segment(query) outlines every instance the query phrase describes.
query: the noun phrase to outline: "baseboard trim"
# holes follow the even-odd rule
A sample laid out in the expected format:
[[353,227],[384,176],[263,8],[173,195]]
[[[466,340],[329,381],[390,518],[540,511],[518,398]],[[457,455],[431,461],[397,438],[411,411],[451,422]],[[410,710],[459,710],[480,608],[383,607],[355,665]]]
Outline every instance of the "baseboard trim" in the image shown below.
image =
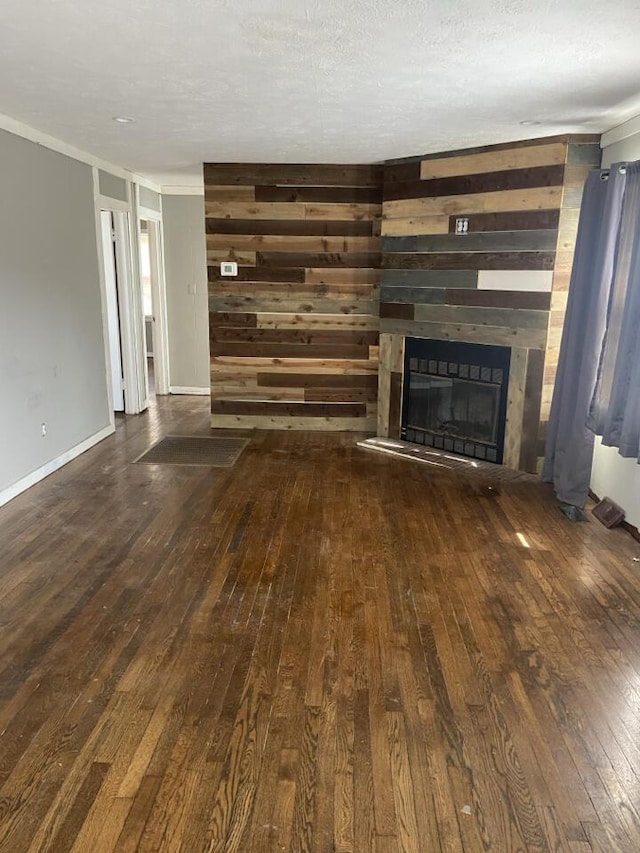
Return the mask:
[[183,395],[187,395],[210,396],[210,388],[202,386],[170,386],[169,391],[170,394]]
[[112,423],[104,428],[49,462],[19,480],[15,483],[0,492],[0,506],[4,505],[25,491],[86,451],[115,432],[115,427]]

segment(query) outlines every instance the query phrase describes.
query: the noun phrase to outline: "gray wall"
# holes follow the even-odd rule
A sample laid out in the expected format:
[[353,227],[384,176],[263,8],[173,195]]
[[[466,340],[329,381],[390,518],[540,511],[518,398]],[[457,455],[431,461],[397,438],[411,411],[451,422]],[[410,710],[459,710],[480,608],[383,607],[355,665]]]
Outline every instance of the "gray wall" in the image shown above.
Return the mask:
[[[600,443],[600,439],[596,438],[591,485],[592,490],[601,498],[609,497],[625,509],[627,521],[635,526],[640,528],[640,467],[634,459],[626,459],[620,456],[616,448],[605,447]],[[603,166],[607,167],[616,162],[640,160],[640,133],[637,133],[619,142],[603,149]]]
[[[91,167],[0,130],[0,325],[0,492],[109,425],[109,419]],[[47,437],[41,437],[41,422],[47,423]]]
[[170,387],[197,387],[208,391],[210,382],[209,372],[208,306],[206,255],[204,228],[204,201],[202,196],[184,196],[164,195],[162,201],[169,346]]

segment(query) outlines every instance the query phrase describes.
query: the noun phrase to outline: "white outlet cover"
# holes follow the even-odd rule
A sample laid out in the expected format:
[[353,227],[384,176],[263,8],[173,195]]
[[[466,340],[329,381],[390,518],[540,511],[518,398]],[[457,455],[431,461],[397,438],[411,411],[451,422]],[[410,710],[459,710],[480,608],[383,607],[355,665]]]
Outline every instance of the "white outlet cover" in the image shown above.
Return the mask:
[[222,261],[220,269],[222,276],[238,276],[238,266],[237,262],[225,261],[227,262]]

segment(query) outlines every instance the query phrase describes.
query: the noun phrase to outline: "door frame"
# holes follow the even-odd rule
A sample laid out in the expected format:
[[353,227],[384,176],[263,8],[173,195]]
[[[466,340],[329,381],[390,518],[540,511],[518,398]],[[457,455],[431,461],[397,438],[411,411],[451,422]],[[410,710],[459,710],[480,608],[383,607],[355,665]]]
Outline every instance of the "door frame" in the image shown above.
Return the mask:
[[125,407],[125,414],[137,414],[147,408],[148,402],[146,360],[144,344],[144,325],[137,245],[137,237],[132,200],[132,183],[127,181],[127,201],[121,201],[100,194],[98,169],[94,166],[93,174],[95,218],[101,294],[107,392],[111,422],[115,424],[113,393],[111,386],[111,356],[109,340],[109,313],[110,307],[106,289],[104,252],[102,242],[102,211],[110,211],[113,216],[120,331]]
[[[142,219],[149,223],[149,245],[151,273],[151,287],[153,319],[154,374],[157,395],[166,395],[170,394],[169,377],[169,361],[166,283],[164,264],[162,208],[159,212],[139,204],[139,186],[136,186],[137,238],[139,243],[141,231],[140,224]],[[160,195],[160,207],[162,207],[162,198]]]

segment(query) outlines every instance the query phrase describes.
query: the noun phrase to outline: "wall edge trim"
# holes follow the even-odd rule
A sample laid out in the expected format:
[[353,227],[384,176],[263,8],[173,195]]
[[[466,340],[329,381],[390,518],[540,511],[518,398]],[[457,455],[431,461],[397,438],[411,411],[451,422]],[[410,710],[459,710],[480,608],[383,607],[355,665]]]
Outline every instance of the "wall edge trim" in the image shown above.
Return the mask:
[[0,506],[6,504],[25,491],[79,456],[106,438],[115,433],[115,424],[109,424],[83,441],[51,460],[17,481],[0,492]]

